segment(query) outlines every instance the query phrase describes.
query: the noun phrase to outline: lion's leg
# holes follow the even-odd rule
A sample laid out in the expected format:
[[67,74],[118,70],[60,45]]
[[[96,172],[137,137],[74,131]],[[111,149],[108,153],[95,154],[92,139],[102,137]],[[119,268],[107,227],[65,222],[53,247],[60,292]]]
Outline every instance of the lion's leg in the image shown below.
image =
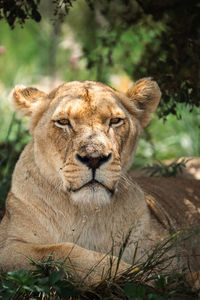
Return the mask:
[[[106,277],[110,271],[111,263],[110,265],[111,257],[108,255],[104,254],[82,248],[74,244],[70,243],[64,243],[48,245],[38,245],[19,242],[13,242],[6,247],[0,250],[0,266],[5,270],[21,269],[26,268],[30,269],[31,267],[29,258],[36,262],[41,261],[45,256],[52,255],[53,259],[58,260],[64,261],[70,265],[69,269],[73,270],[76,278],[83,278],[87,277],[87,282],[94,282]],[[112,266],[111,275],[114,275],[116,272],[118,258],[113,256],[112,262]],[[126,269],[130,266],[125,263],[121,261],[119,266],[118,273]]]

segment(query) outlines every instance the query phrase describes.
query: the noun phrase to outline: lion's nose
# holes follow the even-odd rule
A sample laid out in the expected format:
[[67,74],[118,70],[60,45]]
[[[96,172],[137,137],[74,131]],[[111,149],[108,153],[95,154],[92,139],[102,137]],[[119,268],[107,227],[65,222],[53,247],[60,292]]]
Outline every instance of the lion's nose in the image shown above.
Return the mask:
[[76,156],[77,160],[88,167],[88,168],[95,169],[99,168],[100,166],[107,162],[111,159],[112,154],[111,153],[106,156],[93,157],[89,156],[81,156],[78,154],[76,154]]

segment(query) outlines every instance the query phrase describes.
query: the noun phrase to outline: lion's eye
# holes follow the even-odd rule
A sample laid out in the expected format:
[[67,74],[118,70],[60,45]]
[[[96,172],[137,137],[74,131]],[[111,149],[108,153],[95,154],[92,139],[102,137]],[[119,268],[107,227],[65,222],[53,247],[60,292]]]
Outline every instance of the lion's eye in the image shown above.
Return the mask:
[[112,118],[110,121],[110,125],[117,125],[121,124],[123,120],[120,118]]
[[69,119],[59,119],[61,120],[57,120],[56,123],[62,126],[71,125]]

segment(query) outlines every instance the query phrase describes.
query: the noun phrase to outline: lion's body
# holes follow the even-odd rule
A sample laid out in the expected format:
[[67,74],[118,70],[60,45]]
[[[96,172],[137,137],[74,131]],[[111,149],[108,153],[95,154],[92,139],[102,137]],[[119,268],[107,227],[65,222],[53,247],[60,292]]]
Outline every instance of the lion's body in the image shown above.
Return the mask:
[[[167,236],[169,229],[160,222],[159,215],[154,216],[145,199],[145,195],[138,185],[129,179],[127,172],[134,154],[142,127],[146,126],[150,118],[150,113],[155,110],[160,98],[160,93],[156,84],[148,79],[140,81],[125,95],[119,93],[107,86],[99,83],[91,82],[80,83],[75,82],[63,85],[48,95],[33,89],[16,89],[14,93],[15,105],[22,111],[31,116],[31,132],[34,140],[23,151],[14,171],[11,190],[8,196],[6,204],[6,212],[0,226],[0,267],[5,270],[29,267],[29,262],[26,257],[39,261],[44,255],[53,254],[56,259],[68,259],[81,270],[79,274],[85,273],[102,259],[90,277],[94,279],[99,279],[103,268],[109,268],[109,256],[104,257],[113,249],[114,255],[118,255],[121,246],[131,230],[129,241],[122,258],[125,262],[131,265],[136,247],[138,247],[136,261],[154,244]],[[121,262],[120,271],[128,266]]]

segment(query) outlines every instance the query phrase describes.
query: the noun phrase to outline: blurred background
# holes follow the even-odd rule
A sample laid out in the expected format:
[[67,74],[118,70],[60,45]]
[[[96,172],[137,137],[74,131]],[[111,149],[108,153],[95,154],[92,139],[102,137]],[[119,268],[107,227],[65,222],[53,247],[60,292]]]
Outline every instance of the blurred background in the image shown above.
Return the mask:
[[1,0],[0,5],[0,207],[2,207],[10,186],[12,171],[22,149],[31,138],[28,132],[27,119],[21,119],[13,112],[10,102],[10,94],[15,84],[23,84],[27,86],[33,86],[47,92],[65,81],[80,80],[95,80],[104,82],[122,91],[126,91],[132,82],[142,77],[152,76],[159,84],[163,94],[161,104],[151,123],[143,132],[133,164],[133,168],[142,168],[154,164],[170,163],[182,157],[198,157],[200,153],[200,113],[199,109],[200,39],[200,33],[198,24],[200,17],[200,8],[199,1],[164,1],[155,0],[153,4],[147,0],[136,1],[114,0],[91,1],[87,0],[65,1],[33,0],[29,1]]

